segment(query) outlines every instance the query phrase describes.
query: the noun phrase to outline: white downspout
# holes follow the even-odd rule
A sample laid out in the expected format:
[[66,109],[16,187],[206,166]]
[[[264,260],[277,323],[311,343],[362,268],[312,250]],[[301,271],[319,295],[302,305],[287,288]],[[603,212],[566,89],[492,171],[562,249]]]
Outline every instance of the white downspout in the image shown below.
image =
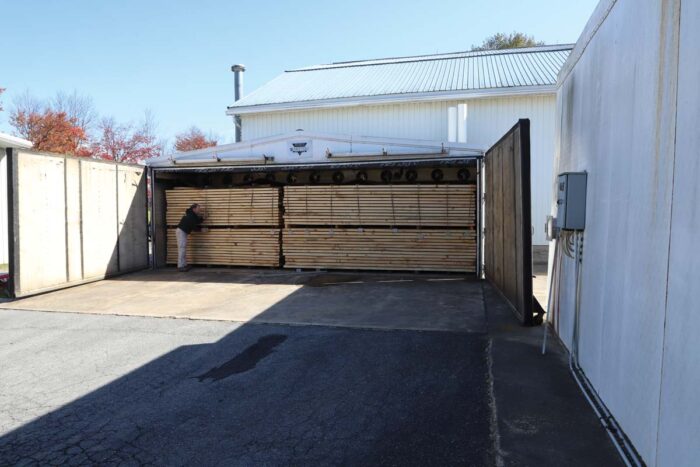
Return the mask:
[[458,134],[458,112],[457,107],[452,106],[447,109],[448,113],[447,117],[448,134],[447,136],[448,142],[457,142]]
[[468,108],[466,103],[462,103],[457,105],[457,142],[463,143],[467,143],[467,128]]

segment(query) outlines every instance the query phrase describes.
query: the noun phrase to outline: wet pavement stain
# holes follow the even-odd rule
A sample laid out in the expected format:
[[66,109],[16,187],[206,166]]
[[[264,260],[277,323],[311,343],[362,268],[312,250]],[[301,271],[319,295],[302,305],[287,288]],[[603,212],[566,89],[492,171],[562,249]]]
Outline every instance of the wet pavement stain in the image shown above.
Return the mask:
[[246,372],[254,368],[260,361],[268,356],[273,352],[275,348],[287,339],[287,335],[277,334],[271,334],[259,338],[258,341],[230,360],[219,366],[211,369],[202,375],[197,377],[200,382],[210,379],[215,382],[232,375]]

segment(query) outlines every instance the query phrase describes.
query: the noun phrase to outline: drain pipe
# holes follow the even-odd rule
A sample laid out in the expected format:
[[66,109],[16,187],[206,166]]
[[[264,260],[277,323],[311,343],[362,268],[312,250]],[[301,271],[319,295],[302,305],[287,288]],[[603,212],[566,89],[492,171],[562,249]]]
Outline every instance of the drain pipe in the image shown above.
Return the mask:
[[[231,67],[231,70],[234,74],[234,102],[240,100],[242,94],[243,78],[243,72],[245,72],[245,66],[241,64],[236,64]],[[235,142],[240,142],[242,138],[241,119],[240,115],[234,115],[235,137]]]

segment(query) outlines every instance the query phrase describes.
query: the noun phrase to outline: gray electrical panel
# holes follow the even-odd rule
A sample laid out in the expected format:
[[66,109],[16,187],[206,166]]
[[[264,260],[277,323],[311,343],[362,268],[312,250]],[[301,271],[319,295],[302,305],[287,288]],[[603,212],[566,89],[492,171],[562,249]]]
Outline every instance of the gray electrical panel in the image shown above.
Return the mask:
[[585,226],[587,173],[583,172],[568,172],[558,175],[557,196],[557,215],[556,224],[559,229],[566,230],[584,230]]

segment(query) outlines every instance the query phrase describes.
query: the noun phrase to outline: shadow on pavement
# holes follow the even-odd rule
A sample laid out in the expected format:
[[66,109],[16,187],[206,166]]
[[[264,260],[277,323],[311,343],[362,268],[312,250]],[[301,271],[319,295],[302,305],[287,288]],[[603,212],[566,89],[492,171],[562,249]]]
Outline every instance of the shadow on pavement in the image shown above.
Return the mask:
[[[215,342],[180,346],[85,395],[11,430],[0,437],[0,465],[48,464],[265,465],[490,465],[494,458],[490,419],[487,355],[488,339],[484,332],[466,333],[368,330],[304,326],[243,324]],[[123,339],[123,346],[135,345],[135,339],[150,339],[131,335],[119,326],[132,326],[141,318],[43,313],[41,322],[47,323],[55,317],[93,322],[90,329],[76,328],[85,340],[83,352],[102,353],[103,330],[109,327],[109,339]],[[107,356],[76,370],[68,360],[55,362],[91,377],[117,361]],[[42,352],[57,352],[69,343],[51,338]],[[276,310],[283,310],[291,295],[275,305]],[[483,307],[472,310],[483,320]],[[28,386],[33,378],[24,373]],[[199,321],[200,325],[224,325]]]
[[[136,465],[621,465],[618,455],[567,371],[564,349],[554,341],[546,357],[539,354],[541,328],[523,328],[497,293],[487,283],[476,283],[482,306],[465,301],[475,319],[486,323],[468,332],[351,329],[339,327],[229,323],[11,311],[3,310],[18,320],[15,327],[5,325],[5,340],[0,336],[0,356],[5,364],[0,382],[0,405],[9,415],[0,425],[10,428],[0,438],[0,465],[65,464]],[[52,389],[80,395],[57,406],[47,392]],[[299,290],[265,312],[281,313]],[[77,391],[76,375],[84,378],[91,391]],[[136,362],[144,354],[153,356],[123,372],[124,362]],[[341,295],[345,284],[327,288]],[[349,297],[359,309],[363,304],[352,293]],[[417,310],[438,315],[440,308]],[[202,328],[217,331],[205,335]],[[89,387],[92,378],[101,383]],[[24,358],[25,367],[14,362]]]

